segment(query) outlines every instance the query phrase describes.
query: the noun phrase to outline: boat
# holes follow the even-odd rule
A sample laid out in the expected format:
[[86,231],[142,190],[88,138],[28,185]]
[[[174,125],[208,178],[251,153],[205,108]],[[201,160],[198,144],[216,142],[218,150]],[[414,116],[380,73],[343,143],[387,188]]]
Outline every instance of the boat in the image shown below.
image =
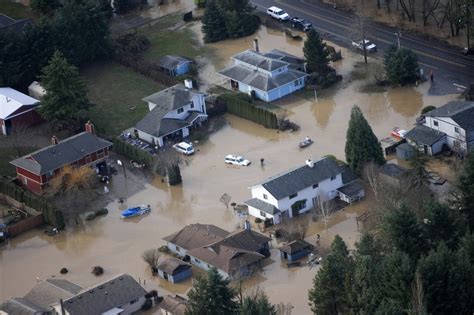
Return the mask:
[[404,130],[397,127],[396,127],[390,132],[391,136],[392,136],[399,139],[404,139],[408,131]]
[[310,146],[312,143],[313,145],[313,140],[309,139],[307,139],[305,140],[300,142],[298,146],[300,147],[298,148],[304,148]]
[[140,205],[138,206],[129,208],[123,211],[122,211],[121,215],[122,219],[127,218],[144,215],[148,214],[151,210],[150,205]]

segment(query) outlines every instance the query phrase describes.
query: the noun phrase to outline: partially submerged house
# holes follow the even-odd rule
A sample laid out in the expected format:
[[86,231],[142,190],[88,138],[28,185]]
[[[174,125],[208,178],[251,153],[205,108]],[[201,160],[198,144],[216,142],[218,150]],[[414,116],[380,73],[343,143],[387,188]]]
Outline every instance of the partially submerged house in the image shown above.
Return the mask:
[[282,97],[290,94],[305,87],[306,73],[295,69],[300,67],[299,61],[294,64],[287,61],[294,60],[299,60],[299,58],[279,51],[275,51],[266,54],[262,54],[257,51],[247,50],[231,57],[234,63],[233,65],[218,72],[223,78],[229,80],[231,89],[240,91],[267,102],[273,101]]
[[408,169],[393,163],[387,163],[385,164],[379,168],[379,176],[382,181],[391,185],[397,186],[403,183],[407,178],[408,173]]
[[191,65],[193,61],[187,58],[181,56],[175,55],[166,55],[159,59],[158,64],[161,70],[170,76],[177,76],[182,75],[188,73],[191,69]]
[[38,194],[42,194],[53,178],[67,165],[75,167],[90,167],[99,165],[103,163],[107,160],[112,143],[96,136],[93,125],[89,121],[85,127],[85,131],[61,141],[57,137],[53,137],[51,145],[9,162],[16,167],[17,178],[24,187],[34,193]]
[[189,136],[191,129],[203,123],[208,117],[206,109],[204,94],[187,87],[181,83],[146,97],[142,99],[148,103],[149,113],[135,125],[133,132],[134,135],[142,140],[160,147],[164,146],[167,141],[180,140]]
[[191,265],[187,263],[180,259],[174,258],[168,258],[161,262],[157,267],[158,271],[158,275],[162,278],[172,283],[176,283],[187,279],[191,277],[192,275]]
[[36,110],[40,104],[39,100],[38,100],[20,92],[8,87],[0,88],[0,134],[8,135],[15,131],[15,129],[27,127],[38,123],[43,120]]
[[166,295],[158,304],[158,306],[162,315],[185,315],[187,312],[189,308],[189,301],[182,297],[178,295]]
[[303,240],[295,240],[286,244],[285,244],[279,248],[281,258],[288,260],[290,262],[292,262],[305,257],[309,255],[311,253],[312,249],[313,246],[309,243]]
[[246,221],[245,228],[231,233],[212,225],[192,224],[173,234],[164,238],[170,250],[188,259],[194,265],[205,270],[216,268],[221,275],[232,280],[250,276],[258,270],[261,260],[270,255],[268,243],[271,239],[251,229],[250,224]]
[[249,214],[260,219],[269,221],[273,224],[279,224],[284,217],[291,218],[300,214],[307,212],[318,204],[318,197],[328,201],[338,197],[348,202],[351,202],[364,196],[364,187],[356,183],[357,179],[354,175],[349,175],[350,171],[346,168],[341,166],[333,159],[328,156],[317,161],[307,160],[305,164],[281,174],[272,177],[258,184],[251,187],[252,199],[245,202],[249,210]]
[[445,146],[452,150],[461,154],[465,154],[474,147],[474,102],[466,101],[452,101],[440,107],[424,114],[422,123],[416,126],[406,134],[407,142],[425,154],[435,155],[441,152]]

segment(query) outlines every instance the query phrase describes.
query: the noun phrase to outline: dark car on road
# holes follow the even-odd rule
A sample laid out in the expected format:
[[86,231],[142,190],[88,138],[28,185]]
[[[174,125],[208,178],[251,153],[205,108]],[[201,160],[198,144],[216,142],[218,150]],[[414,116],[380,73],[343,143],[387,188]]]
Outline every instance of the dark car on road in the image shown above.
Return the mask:
[[292,27],[302,31],[307,32],[313,28],[312,24],[304,19],[296,17],[294,17],[290,19],[290,24],[291,22]]

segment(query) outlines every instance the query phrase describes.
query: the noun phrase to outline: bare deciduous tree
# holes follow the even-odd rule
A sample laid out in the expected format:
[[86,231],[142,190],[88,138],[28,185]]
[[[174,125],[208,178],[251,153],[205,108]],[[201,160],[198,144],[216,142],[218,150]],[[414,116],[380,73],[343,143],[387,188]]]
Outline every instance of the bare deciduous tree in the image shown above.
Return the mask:
[[277,314],[280,315],[291,315],[292,313],[292,309],[294,308],[291,303],[284,303],[282,302],[277,305]]
[[149,249],[145,251],[142,255],[142,259],[149,265],[153,272],[156,270],[160,256],[160,253],[158,249],[152,248],[154,249]]
[[[367,27],[368,21],[367,12],[368,8],[366,4],[366,0],[355,0],[354,3],[354,11],[356,16],[355,35],[355,40],[359,40],[363,41],[366,40],[367,32]],[[364,63],[368,63],[367,55],[367,51],[365,43],[366,42],[362,42],[363,51],[364,59]]]
[[328,230],[328,223],[330,215],[331,215],[335,208],[335,205],[334,200],[328,198],[327,194],[325,192],[321,192],[317,200],[317,204],[315,208],[317,208],[315,210],[318,215],[323,220],[325,227],[327,233]]
[[423,315],[427,313],[426,311],[424,293],[423,285],[420,274],[416,271],[414,281],[412,285],[412,293],[411,310],[411,314],[418,315]]
[[379,166],[374,163],[369,163],[365,166],[364,171],[365,179],[369,184],[371,188],[374,193],[374,197],[377,199],[378,192],[380,187]]
[[220,197],[219,201],[223,203],[226,207],[227,211],[228,210],[229,204],[231,200],[231,196],[229,194],[225,193]]

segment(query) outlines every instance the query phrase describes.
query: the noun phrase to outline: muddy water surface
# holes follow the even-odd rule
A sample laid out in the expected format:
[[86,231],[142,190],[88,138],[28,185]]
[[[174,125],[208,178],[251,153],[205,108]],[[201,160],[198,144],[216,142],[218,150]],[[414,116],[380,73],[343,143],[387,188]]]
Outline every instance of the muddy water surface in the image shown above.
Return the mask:
[[[81,227],[70,229],[55,237],[48,237],[39,231],[32,231],[12,240],[10,244],[0,248],[0,300],[15,296],[22,296],[33,286],[37,278],[43,279],[58,274],[59,269],[65,266],[71,271],[66,277],[86,287],[99,281],[90,274],[91,266],[102,265],[107,272],[101,279],[122,272],[128,273],[144,282],[147,289],[158,288],[159,292],[175,292],[183,294],[189,289],[190,281],[177,285],[172,285],[151,276],[145,264],[140,257],[144,250],[164,244],[162,238],[191,223],[212,223],[230,231],[241,225],[241,219],[218,200],[223,193],[231,194],[233,202],[240,203],[250,198],[248,187],[266,178],[303,163],[308,158],[316,159],[331,153],[343,160],[345,135],[351,108],[354,104],[359,105],[378,138],[386,138],[393,127],[411,128],[422,107],[429,105],[439,106],[456,97],[452,95],[434,97],[428,95],[429,83],[425,83],[416,88],[398,88],[383,93],[363,94],[358,92],[362,81],[344,81],[336,88],[320,93],[318,101],[292,96],[274,103],[287,111],[287,117],[301,126],[300,131],[292,133],[269,130],[251,122],[229,115],[225,116],[227,124],[206,141],[197,145],[198,152],[188,159],[188,165],[182,168],[183,185],[171,188],[157,178],[138,193],[129,198],[128,205],[147,203],[153,207],[150,215],[124,222],[119,218],[120,208],[116,201],[108,205],[109,214]],[[266,265],[261,275],[246,282],[244,287],[250,290],[258,286],[264,288],[273,303],[291,303],[294,307],[294,314],[308,314],[307,293],[316,270],[307,267],[288,269],[281,263],[276,250],[277,244],[273,243],[272,257]],[[309,240],[314,243],[314,233],[322,234],[322,242],[328,244],[335,234],[341,234],[351,248],[358,237],[355,215],[364,211],[364,202],[333,215],[327,232],[321,223],[312,223],[309,229]],[[211,84],[220,82],[219,77],[213,72],[229,64],[229,56],[251,47],[254,36],[243,39],[223,42],[211,45],[214,55],[207,66],[202,67],[202,76],[209,79]],[[288,40],[279,32],[262,28],[258,35],[261,51],[277,48],[301,56],[302,43]],[[344,59],[335,65],[339,72],[348,77],[355,62],[361,60],[360,56],[344,50]],[[247,168],[226,166],[223,161],[226,154],[240,154],[251,160],[253,164]],[[314,139],[316,143],[302,151],[298,149],[296,144],[307,135]],[[265,158],[265,166],[261,168],[258,162],[260,158]],[[192,28],[199,32],[199,23]]]

